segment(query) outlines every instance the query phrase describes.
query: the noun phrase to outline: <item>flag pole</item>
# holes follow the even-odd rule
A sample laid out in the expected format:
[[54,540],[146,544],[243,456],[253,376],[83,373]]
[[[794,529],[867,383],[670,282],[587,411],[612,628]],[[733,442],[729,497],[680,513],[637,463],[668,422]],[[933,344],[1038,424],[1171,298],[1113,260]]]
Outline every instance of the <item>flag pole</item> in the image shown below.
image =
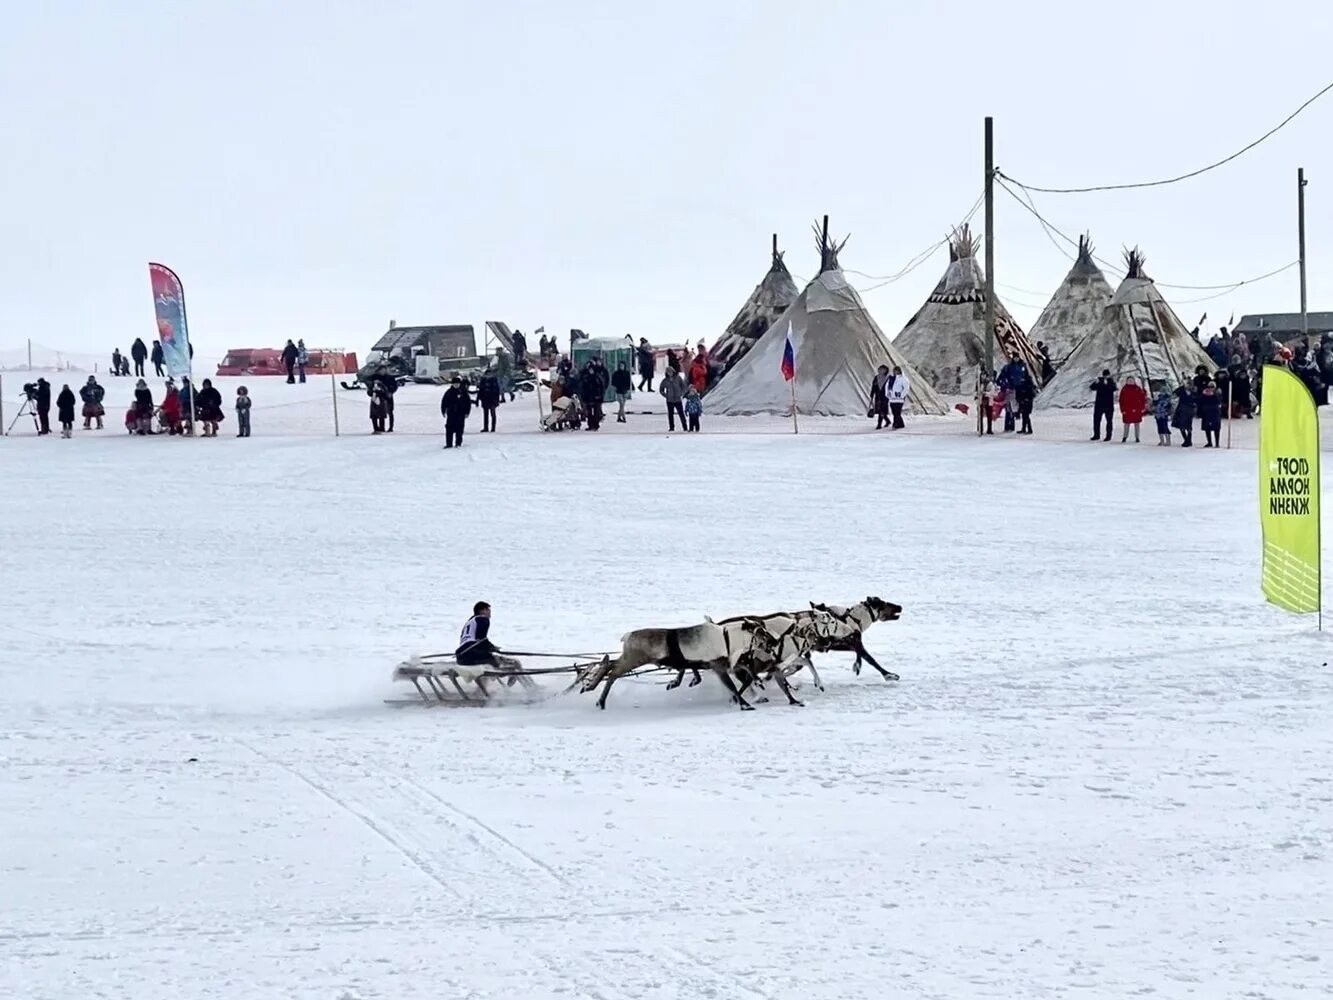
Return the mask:
[[793,430],[793,434],[799,434],[799,429],[797,413],[797,407],[795,389],[795,381],[794,377],[788,381],[791,389],[792,412]]

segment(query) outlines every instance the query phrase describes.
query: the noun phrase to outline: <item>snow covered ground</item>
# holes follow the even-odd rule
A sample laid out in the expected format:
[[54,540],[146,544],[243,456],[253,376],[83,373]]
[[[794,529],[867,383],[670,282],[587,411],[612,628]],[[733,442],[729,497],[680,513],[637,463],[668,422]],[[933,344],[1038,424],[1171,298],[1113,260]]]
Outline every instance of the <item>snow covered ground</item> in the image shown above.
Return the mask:
[[[1047,440],[975,440],[944,418],[891,437],[856,421],[811,421],[796,438],[778,421],[709,421],[706,434],[665,436],[656,416],[594,434],[537,435],[532,401],[501,409],[501,435],[469,435],[461,452],[441,451],[436,390],[404,390],[394,437],[368,438],[362,396],[342,395],[342,438],[333,438],[328,388],[257,382],[254,439],[132,439],[117,430],[38,440],[21,424],[0,451],[0,996],[21,998],[507,998],[877,1000],[888,997],[1284,997],[1330,995],[1333,918],[1333,695],[1328,644],[1304,621],[1265,607],[1259,594],[1254,455],[1081,443],[1086,413],[1037,422]],[[391,666],[409,653],[450,649],[474,599],[491,600],[502,646],[577,652],[611,649],[626,629],[873,595],[903,604],[904,619],[872,630],[868,644],[903,680],[851,675],[848,656],[821,660],[827,691],[802,690],[807,707],[736,712],[713,679],[689,691],[623,681],[602,713],[587,695],[488,709],[392,709]]]

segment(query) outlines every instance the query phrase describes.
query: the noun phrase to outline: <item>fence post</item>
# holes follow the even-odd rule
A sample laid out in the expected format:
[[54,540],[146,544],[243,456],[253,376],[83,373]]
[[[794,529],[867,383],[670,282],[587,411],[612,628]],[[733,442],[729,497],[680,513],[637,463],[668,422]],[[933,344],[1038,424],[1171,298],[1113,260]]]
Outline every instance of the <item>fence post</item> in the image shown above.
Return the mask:
[[330,371],[330,382],[332,394],[333,406],[333,412],[335,431],[335,437],[340,436],[338,404],[336,377],[332,371]]

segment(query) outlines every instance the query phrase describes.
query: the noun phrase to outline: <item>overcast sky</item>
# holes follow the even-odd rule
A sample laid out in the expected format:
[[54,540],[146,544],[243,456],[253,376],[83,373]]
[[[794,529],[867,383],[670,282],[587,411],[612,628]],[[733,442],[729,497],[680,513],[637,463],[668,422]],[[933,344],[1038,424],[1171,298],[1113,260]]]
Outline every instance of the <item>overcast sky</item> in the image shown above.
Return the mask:
[[[852,234],[841,263],[868,275],[890,275],[956,224],[982,192],[982,116],[996,116],[998,167],[1028,184],[1066,186],[1155,179],[1206,164],[1255,139],[1333,77],[1324,2],[1104,5],[1061,2],[680,2],[659,5],[579,2],[172,2],[52,3],[7,7],[0,42],[0,100],[6,141],[0,159],[0,349],[34,341],[69,351],[108,351],[154,331],[147,261],[170,264],[184,281],[192,338],[206,355],[235,346],[278,346],[288,335],[364,353],[392,317],[401,324],[506,322],[519,327],[692,341],[718,335],[766,269],[770,233],[778,231],[793,273],[807,278],[817,269],[809,223],[828,212],[836,234]],[[1088,196],[1037,196],[1040,211],[1071,234],[1088,228],[1104,257],[1139,243],[1158,282],[1212,286],[1259,274],[1296,259],[1295,168],[1307,169],[1311,309],[1333,307],[1333,98],[1330,94],[1258,150],[1202,178],[1163,189]],[[1028,326],[1069,266],[1029,214],[999,193],[996,278],[1013,313]],[[1184,320],[1298,308],[1296,270],[1206,303],[1188,302],[1209,292],[1164,289]],[[905,279],[867,293],[866,302],[890,337],[910,318],[948,264],[943,249]]]

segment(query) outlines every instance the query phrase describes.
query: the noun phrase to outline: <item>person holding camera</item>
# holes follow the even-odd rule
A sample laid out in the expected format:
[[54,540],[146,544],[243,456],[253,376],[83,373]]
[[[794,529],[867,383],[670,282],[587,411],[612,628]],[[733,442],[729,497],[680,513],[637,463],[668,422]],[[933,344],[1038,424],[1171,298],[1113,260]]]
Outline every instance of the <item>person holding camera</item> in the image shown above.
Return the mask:
[[[50,433],[49,413],[51,406],[51,387],[45,379],[39,377],[35,384],[31,386],[32,392],[28,395],[37,415],[39,435],[46,435]],[[29,388],[25,386],[25,390]]]

